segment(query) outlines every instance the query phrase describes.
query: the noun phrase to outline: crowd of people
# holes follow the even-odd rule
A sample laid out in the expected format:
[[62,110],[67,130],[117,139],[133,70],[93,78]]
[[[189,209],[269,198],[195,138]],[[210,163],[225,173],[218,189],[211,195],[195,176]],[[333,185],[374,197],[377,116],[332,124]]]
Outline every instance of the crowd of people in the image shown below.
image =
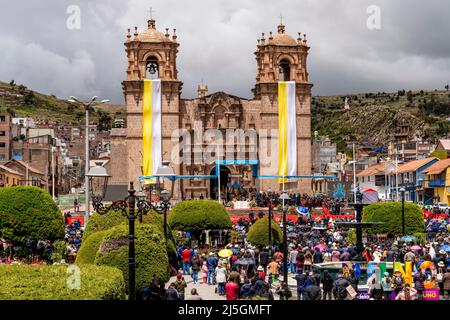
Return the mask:
[[[404,241],[400,238],[366,238],[362,254],[351,239],[349,228],[339,225],[335,219],[325,218],[320,220],[301,218],[295,223],[288,221],[288,271],[290,280],[287,284],[283,278],[283,251],[281,246],[277,246],[258,248],[247,243],[245,235],[257,216],[250,219],[242,219],[232,228],[243,236],[236,239],[234,244],[219,248],[178,246],[177,251],[179,262],[178,281],[170,285],[178,292],[177,298],[185,296],[186,284],[189,279],[195,286],[202,285],[214,286],[217,294],[230,300],[241,299],[250,299],[260,297],[271,299],[328,300],[360,299],[361,288],[366,289],[365,296],[370,299],[399,300],[424,299],[424,290],[433,288],[439,291],[440,299],[450,299],[450,240],[448,227],[449,219],[428,219],[426,232],[428,241],[424,243],[416,239]],[[408,280],[404,270],[396,269],[399,262],[403,269],[409,261],[412,265],[412,281]],[[335,271],[313,267],[325,263],[333,264]],[[221,256],[221,250],[229,250],[229,256]],[[374,271],[382,268],[381,274]]]

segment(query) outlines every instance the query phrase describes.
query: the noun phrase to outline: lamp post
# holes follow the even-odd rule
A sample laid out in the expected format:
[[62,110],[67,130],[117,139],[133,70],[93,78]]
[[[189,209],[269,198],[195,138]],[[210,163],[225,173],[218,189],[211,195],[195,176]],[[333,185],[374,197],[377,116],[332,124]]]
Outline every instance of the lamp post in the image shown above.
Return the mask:
[[[285,284],[288,284],[288,262],[287,234],[287,216],[288,205],[283,208],[283,280]],[[291,199],[288,194],[285,191],[280,197],[280,199],[284,202],[288,201]]]
[[405,230],[405,191],[406,191],[404,187],[403,186],[400,190],[400,191],[402,195],[402,235],[404,236],[406,235]]
[[90,167],[89,162],[90,162],[89,147],[89,109],[95,105],[107,103],[110,101],[106,99],[101,101],[97,101],[98,97],[96,96],[92,97],[91,102],[82,102],[72,95],[67,101],[73,103],[81,105],[85,108],[85,120],[86,124],[85,129],[85,208],[85,225],[86,227],[89,216],[89,193],[88,189],[89,179],[87,175],[89,171]]
[[269,249],[270,247],[269,255],[270,257],[271,250],[273,245],[272,240],[272,230],[271,226],[272,218],[272,200],[273,192],[271,188],[269,188],[268,191],[269,200],[268,221],[268,231]]

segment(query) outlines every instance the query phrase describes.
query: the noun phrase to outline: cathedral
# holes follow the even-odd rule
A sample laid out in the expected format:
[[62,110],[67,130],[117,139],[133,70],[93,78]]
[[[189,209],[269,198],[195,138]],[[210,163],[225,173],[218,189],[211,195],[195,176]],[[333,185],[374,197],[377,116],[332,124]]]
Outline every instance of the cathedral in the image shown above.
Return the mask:
[[[165,33],[158,30],[154,19],[150,19],[146,30],[139,33],[136,26],[133,34],[128,30],[125,45],[128,63],[125,79],[122,84],[126,107],[127,129],[113,129],[111,133],[111,158],[108,169],[112,177],[110,183],[116,187],[126,189],[131,180],[137,185],[139,176],[142,176],[142,127],[143,119],[142,104],[144,79],[161,79],[162,160],[171,160],[171,155],[179,142],[172,137],[174,130],[179,129],[192,133],[201,126],[202,130],[215,129],[223,131],[230,129],[256,132],[257,137],[264,132],[270,140],[272,132],[278,130],[278,81],[295,81],[295,87],[297,174],[306,178],[298,179],[290,179],[282,185],[278,179],[259,179],[253,173],[251,165],[231,163],[220,167],[220,173],[216,173],[216,166],[214,161],[195,160],[181,163],[170,163],[177,175],[193,177],[184,179],[176,179],[173,183],[165,180],[166,188],[172,189],[174,199],[216,198],[218,187],[222,190],[231,185],[240,185],[242,190],[253,190],[266,191],[270,188],[278,193],[284,187],[287,192],[311,192],[311,180],[307,177],[311,175],[311,84],[308,79],[307,58],[309,49],[305,35],[298,34],[297,39],[287,34],[284,26],[281,22],[275,33],[264,34],[258,39],[255,53],[256,63],[256,81],[253,90],[254,99],[247,99],[223,92],[209,93],[206,85],[199,85],[197,98],[191,99],[182,98],[182,84],[177,69],[177,56],[180,44],[177,39],[176,29],[169,35],[169,29],[165,29]],[[267,176],[274,175],[273,165],[267,164],[267,149],[263,153],[258,139],[247,142],[243,145],[237,142],[228,147],[244,150],[244,158],[250,157],[250,150],[256,152],[258,172]],[[203,150],[208,147],[208,142],[191,140],[192,150]],[[194,178],[195,175],[204,176],[218,175],[221,179],[210,179]],[[271,152],[277,157],[277,147]]]

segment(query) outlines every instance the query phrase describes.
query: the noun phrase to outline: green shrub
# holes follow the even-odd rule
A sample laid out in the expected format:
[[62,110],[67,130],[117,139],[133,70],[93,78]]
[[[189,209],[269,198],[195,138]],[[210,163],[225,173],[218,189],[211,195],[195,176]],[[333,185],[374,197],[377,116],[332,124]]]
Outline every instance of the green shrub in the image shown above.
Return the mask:
[[76,262],[78,265],[87,264],[94,264],[96,255],[104,238],[108,232],[108,229],[103,231],[99,231],[94,233],[90,235],[87,239],[83,240],[82,244],[79,249],[77,255]]
[[[136,231],[135,247],[136,257],[136,287],[138,291],[148,285],[155,274],[160,281],[167,282],[169,279],[169,267],[166,243],[162,230],[157,226],[149,224],[136,224]],[[123,272],[125,280],[128,281],[128,226],[124,225],[119,225],[109,230],[105,236],[95,257],[95,264],[112,266],[118,268]]]
[[228,229],[232,228],[232,223],[228,214],[224,206],[215,201],[209,200],[192,200],[188,201],[183,201],[176,204],[173,208],[169,218],[169,223],[172,228],[178,230],[191,232],[198,238],[203,230]]
[[[257,220],[249,229],[247,236],[247,241],[253,245],[258,246],[265,246],[269,245],[269,236],[268,232],[269,226],[269,219],[266,217]],[[272,236],[272,240],[273,244],[278,244],[282,242],[282,231],[279,225],[273,220],[271,223]]]
[[[376,203],[364,208],[363,215],[363,222],[382,222],[384,224],[365,229],[366,232],[374,234],[386,234],[390,236],[402,235],[402,204],[399,202],[393,202],[389,203]],[[405,231],[407,235],[412,235],[415,233],[424,233],[425,228],[423,214],[419,206],[411,203],[405,203]]]
[[38,187],[14,187],[0,188],[0,230],[13,233],[12,241],[21,241],[25,236],[35,240],[55,240],[64,238],[64,219],[60,210],[51,197],[49,193]]
[[99,231],[104,231],[112,228],[118,225],[125,224],[127,223],[127,220],[120,211],[111,211],[106,214],[101,214],[95,213],[89,217],[87,225],[83,234],[83,242],[92,234]]
[[61,265],[55,266],[44,265],[40,266],[22,265],[12,265],[10,266],[0,265],[0,300],[112,300],[125,299],[125,282],[122,274],[119,269],[108,267],[102,267],[91,265],[80,266],[81,276],[80,275],[79,289],[69,289],[67,285],[76,285],[75,274],[69,271],[68,266]]
[[[121,212],[117,211],[111,211],[103,215],[95,213],[89,218],[88,223],[84,232],[83,237],[83,243],[93,234],[99,231],[105,231],[110,229],[116,226],[123,225],[128,225],[128,219]],[[159,214],[154,211],[151,211],[144,215],[143,214],[142,223],[145,224],[153,224],[158,226],[163,233],[163,217]],[[168,251],[174,253],[176,252],[175,241],[170,227],[168,223],[167,228],[167,234],[168,238],[167,247]],[[140,224],[139,220],[136,216],[135,225],[136,226]]]

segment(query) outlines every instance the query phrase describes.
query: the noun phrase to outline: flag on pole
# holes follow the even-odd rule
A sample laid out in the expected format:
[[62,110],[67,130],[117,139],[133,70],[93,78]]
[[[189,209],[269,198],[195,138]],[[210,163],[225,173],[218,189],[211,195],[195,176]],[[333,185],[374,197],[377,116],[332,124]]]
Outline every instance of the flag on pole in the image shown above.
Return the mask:
[[[295,94],[296,87],[296,83],[292,81],[285,82],[281,80],[278,84],[278,96],[279,118],[278,120],[279,124],[279,150],[278,173],[279,176],[297,176],[297,142],[296,119],[296,92]],[[284,183],[283,179],[279,179],[279,183]]]
[[[142,161],[142,172],[144,176],[151,176],[155,174],[157,169],[161,162],[161,140],[162,142],[161,133],[161,82],[159,79],[155,80],[144,79],[143,102],[143,118],[142,122],[143,136],[142,154],[143,158]],[[153,179],[145,181],[148,183],[153,181]]]

